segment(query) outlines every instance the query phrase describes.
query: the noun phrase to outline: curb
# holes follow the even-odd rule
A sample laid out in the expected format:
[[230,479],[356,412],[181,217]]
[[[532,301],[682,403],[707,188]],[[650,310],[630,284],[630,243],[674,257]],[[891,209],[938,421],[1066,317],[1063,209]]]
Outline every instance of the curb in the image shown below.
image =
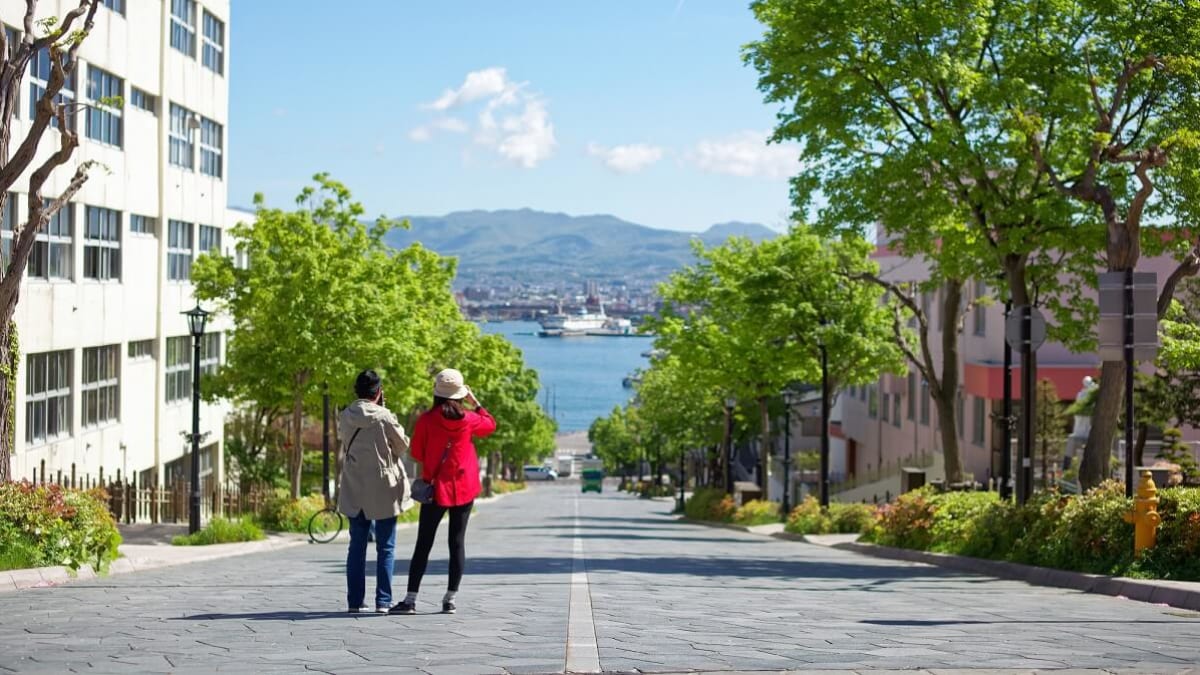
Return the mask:
[[1193,610],[1200,610],[1200,583],[1135,579],[1092,574],[956,555],[896,548],[873,544],[853,542],[834,544],[831,548],[877,557],[932,565],[945,568],[1044,586],[1056,587]]
[[[138,557],[122,557],[112,561],[106,573],[98,573],[91,565],[84,565],[74,572],[64,566],[57,566],[0,572],[0,593],[14,592],[29,588],[51,587],[80,580],[92,580],[122,574],[238,556],[293,547],[309,543],[307,538],[277,536],[266,540],[232,545],[227,549],[203,552],[193,557],[173,559]],[[182,547],[168,547],[172,550],[178,550]]]

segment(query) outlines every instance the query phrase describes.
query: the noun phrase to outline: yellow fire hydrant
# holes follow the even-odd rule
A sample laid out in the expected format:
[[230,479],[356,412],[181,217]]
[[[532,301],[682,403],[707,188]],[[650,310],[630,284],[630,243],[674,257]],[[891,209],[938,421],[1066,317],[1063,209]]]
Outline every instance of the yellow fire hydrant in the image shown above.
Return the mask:
[[1135,525],[1135,554],[1140,554],[1143,550],[1155,547],[1157,530],[1161,522],[1161,517],[1157,511],[1158,500],[1157,491],[1151,471],[1143,471],[1136,492],[1133,511],[1124,515],[1125,520]]

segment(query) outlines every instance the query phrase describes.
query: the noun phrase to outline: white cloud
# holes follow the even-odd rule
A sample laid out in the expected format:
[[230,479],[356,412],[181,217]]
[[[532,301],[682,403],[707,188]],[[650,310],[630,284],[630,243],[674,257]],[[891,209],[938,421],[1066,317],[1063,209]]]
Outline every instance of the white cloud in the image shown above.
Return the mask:
[[744,131],[723,138],[701,140],[686,158],[700,169],[711,172],[746,177],[787,178],[799,172],[800,148],[793,144],[767,144],[768,134],[763,132]]
[[448,89],[435,101],[425,106],[434,110],[443,111],[467,103],[487,98],[508,96],[512,96],[524,85],[512,82],[508,79],[506,69],[501,67],[494,67],[468,73],[462,85],[456,89]]
[[443,117],[434,120],[428,124],[416,127],[409,131],[408,136],[413,142],[426,142],[432,140],[435,131],[443,131],[453,133],[466,133],[469,129],[469,125],[461,119],[450,117]]
[[[448,89],[435,101],[424,106],[430,110],[443,111],[477,102],[484,102],[477,115],[473,138],[474,142],[525,168],[533,168],[553,155],[557,143],[545,99],[527,90],[527,83],[517,83],[509,79],[505,68],[494,67],[468,73],[462,85],[456,89]],[[436,132],[467,133],[472,131],[472,126],[460,118],[444,116],[411,130],[408,137],[415,142],[431,141]]]
[[662,148],[657,146],[639,143],[607,147],[591,142],[588,146],[588,155],[599,158],[610,169],[619,173],[634,173],[646,168],[660,160],[664,154]]

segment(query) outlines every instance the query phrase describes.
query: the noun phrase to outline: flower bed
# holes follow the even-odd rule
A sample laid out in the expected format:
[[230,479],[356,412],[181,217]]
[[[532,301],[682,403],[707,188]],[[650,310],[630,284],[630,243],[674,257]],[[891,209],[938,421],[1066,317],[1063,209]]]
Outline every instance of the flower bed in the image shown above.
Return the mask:
[[108,497],[102,490],[75,490],[53,485],[36,485],[24,481],[0,484],[0,570],[63,565],[75,570],[87,563],[102,572],[117,556],[121,538],[107,505]]
[[1190,580],[1200,580],[1200,488],[1171,488],[1160,491],[1159,511],[1163,519],[1156,548],[1137,558],[1133,552],[1133,526],[1124,520],[1124,514],[1131,510],[1132,502],[1124,496],[1124,486],[1112,480],[1083,495],[1069,496],[1051,492],[1038,493],[1023,506],[1001,501],[995,493],[979,492],[936,493],[926,488],[902,495],[893,503],[882,507],[874,526],[866,533],[865,540],[888,546],[941,552],[1098,574]]
[[810,495],[792,510],[785,527],[785,531],[794,534],[841,534],[862,533],[874,526],[876,507],[864,504],[831,502],[827,510],[821,509],[818,499]]

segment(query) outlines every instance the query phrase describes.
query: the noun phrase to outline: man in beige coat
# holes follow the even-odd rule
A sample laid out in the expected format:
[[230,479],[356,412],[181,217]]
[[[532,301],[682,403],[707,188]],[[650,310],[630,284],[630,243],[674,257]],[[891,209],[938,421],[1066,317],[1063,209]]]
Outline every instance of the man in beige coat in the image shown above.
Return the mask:
[[407,475],[401,459],[409,447],[409,440],[394,414],[385,407],[381,380],[374,370],[366,370],[359,374],[355,383],[356,400],[340,414],[338,434],[345,444],[341,459],[341,473],[338,494],[338,510],[349,518],[350,541],[346,567],[349,611],[354,613],[371,611],[365,605],[365,558],[370,530],[374,523],[377,557],[375,611],[385,613],[391,608],[396,519],[398,515],[412,506]]

